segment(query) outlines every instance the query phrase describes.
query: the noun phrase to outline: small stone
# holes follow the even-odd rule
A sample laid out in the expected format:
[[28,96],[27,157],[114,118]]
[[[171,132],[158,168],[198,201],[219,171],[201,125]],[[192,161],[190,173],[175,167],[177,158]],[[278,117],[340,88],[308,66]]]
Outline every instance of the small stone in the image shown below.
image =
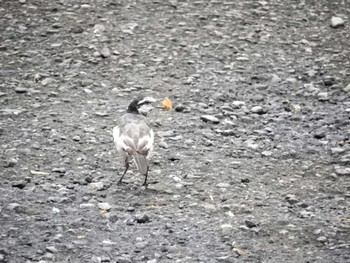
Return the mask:
[[52,212],[56,214],[60,212],[60,210],[58,208],[54,207],[52,208]]
[[15,92],[19,94],[23,94],[28,92],[28,90],[26,88],[22,87],[17,87],[16,89],[15,87]]
[[347,85],[347,86],[342,89],[346,92],[350,92],[350,84]]
[[7,209],[12,211],[13,210],[17,210],[15,209],[21,207],[21,205],[17,203],[11,203],[7,205]]
[[203,206],[206,212],[211,212],[216,211],[216,208],[214,204],[204,204]]
[[21,189],[25,188],[25,187],[27,184],[27,182],[23,180],[19,180],[21,181],[16,181],[12,183],[12,187],[18,188]]
[[46,251],[49,252],[53,254],[57,253],[57,249],[53,246],[48,246],[47,248],[46,246]]
[[82,209],[88,209],[96,207],[95,206],[95,204],[91,203],[82,203],[84,204],[81,204],[78,206]]
[[311,218],[315,217],[315,214],[311,212],[304,210],[303,210],[299,213],[301,218]]
[[258,224],[250,220],[245,220],[245,225],[249,228],[253,228],[258,226]]
[[139,214],[141,215],[137,215],[136,218],[135,217],[137,223],[142,224],[150,222],[150,219],[148,215],[146,214]]
[[231,185],[228,183],[219,183],[215,185],[217,186],[215,187],[222,188],[229,188]]
[[255,106],[251,108],[251,112],[257,114],[261,115],[267,113],[267,110],[265,109],[261,106]]
[[157,263],[157,260],[155,259],[150,259],[152,260],[148,260],[147,263]]
[[66,169],[63,167],[55,167],[54,169],[53,167],[51,171],[55,173],[59,173],[63,174],[66,173]]
[[159,142],[159,147],[166,149],[170,148],[169,147],[169,146],[166,142],[162,141]]
[[177,112],[182,112],[187,113],[191,111],[191,108],[189,107],[184,106],[183,104],[180,104],[178,105],[173,109]]
[[111,208],[110,204],[105,202],[106,203],[99,203],[98,205],[99,209],[109,211]]
[[323,82],[326,86],[330,86],[334,85],[336,80],[335,77],[327,75],[325,77],[324,75]]
[[128,212],[134,212],[135,211],[135,207],[127,207],[126,210]]
[[210,122],[214,124],[218,124],[220,121],[219,119],[214,116],[210,115],[203,115],[199,118],[203,121],[206,122]]
[[238,109],[245,105],[245,102],[243,101],[234,101],[232,102],[232,106],[234,109]]
[[148,242],[144,241],[146,242],[139,242],[135,244],[136,248],[140,250],[146,248],[148,246]]
[[91,5],[87,4],[82,4],[80,7],[83,9],[90,9],[91,7]]
[[325,137],[326,137],[326,129],[322,128],[315,130],[313,137],[317,139],[321,139]]
[[122,257],[117,257],[116,262],[119,263],[131,263],[133,262],[130,258],[125,256],[120,256]]
[[90,183],[90,189],[97,191],[99,191],[103,190],[104,186],[105,185],[101,182],[93,182],[95,183]]
[[328,95],[328,93],[326,92],[320,92],[318,95],[318,100],[321,101],[325,101],[329,100]]
[[16,165],[18,162],[16,159],[12,158],[10,159],[5,163],[4,167],[7,168],[11,168],[15,166],[16,166]]
[[260,154],[265,157],[269,157],[272,156],[273,153],[270,151],[264,151]]
[[280,82],[281,80],[282,79],[275,74],[273,74],[271,79],[270,82],[272,84],[276,84]]
[[344,23],[345,23],[343,19],[339,17],[333,16],[331,19],[330,27],[331,26],[333,28],[338,28],[344,25]]
[[300,200],[293,194],[288,194],[285,198],[287,202],[291,204],[295,204],[299,202]]
[[80,81],[80,85],[83,87],[86,87],[94,83],[94,80],[90,79],[83,79]]
[[95,115],[102,117],[106,117],[110,115],[106,112],[95,112]]
[[72,139],[75,141],[80,141],[81,140],[80,136],[76,135],[78,136],[74,136]]
[[282,230],[281,230],[278,232],[282,235],[285,235],[289,233],[289,231],[284,229]]
[[109,48],[107,47],[105,47],[101,49],[100,52],[102,58],[107,58],[111,56],[111,52]]
[[328,239],[324,236],[321,236],[317,238],[317,241],[324,242]]
[[335,173],[342,176],[349,176],[350,174],[350,167],[344,167],[336,165],[337,166],[334,166]]
[[70,31],[74,34],[80,34],[84,32],[84,29],[80,26],[76,26],[72,28],[71,29]]
[[19,0],[19,3],[24,4],[26,3],[26,0]]

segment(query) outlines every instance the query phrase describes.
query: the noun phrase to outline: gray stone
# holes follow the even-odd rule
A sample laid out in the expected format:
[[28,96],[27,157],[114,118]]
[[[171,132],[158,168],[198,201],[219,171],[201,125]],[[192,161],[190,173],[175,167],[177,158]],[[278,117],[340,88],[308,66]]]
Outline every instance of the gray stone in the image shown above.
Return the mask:
[[343,19],[339,17],[333,16],[331,19],[330,27],[331,26],[333,28],[338,28],[344,26],[344,22],[345,23]]
[[94,182],[89,184],[90,188],[91,189],[96,191],[100,191],[103,190],[104,186],[105,185],[101,182]]
[[254,113],[261,115],[267,113],[267,110],[265,109],[261,106],[255,106],[251,108],[251,112]]
[[318,100],[321,101],[325,101],[329,100],[328,95],[328,93],[326,92],[320,92],[318,95]]
[[245,225],[249,228],[253,228],[258,226],[258,223],[255,222],[251,220],[245,220]]
[[228,183],[219,183],[215,185],[217,186],[215,187],[222,188],[229,188],[231,185]]
[[205,122],[209,122],[214,124],[218,124],[220,121],[217,117],[210,115],[203,115],[199,118]]
[[317,241],[324,242],[328,239],[324,236],[321,236],[317,238]]
[[82,209],[87,209],[94,208],[96,205],[92,203],[82,203],[84,204],[80,204],[79,207]]
[[26,88],[22,87],[17,87],[16,89],[15,87],[15,92],[19,94],[23,94],[28,92],[28,90]]
[[46,246],[46,251],[53,254],[56,253],[57,253],[57,249],[53,246],[48,246],[47,248]]
[[295,204],[299,202],[300,200],[293,194],[288,194],[285,198],[287,202],[291,204]]
[[346,92],[350,92],[350,84],[349,84],[342,89]]
[[245,102],[243,101],[234,101],[232,102],[232,106],[234,109],[238,109],[245,105]]
[[139,214],[141,215],[137,215],[136,218],[135,217],[137,223],[142,224],[150,222],[150,219],[148,215],[146,214]]
[[334,166],[335,173],[339,175],[345,176],[349,176],[350,174],[350,167],[344,167],[336,165],[337,166]]
[[105,202],[104,203],[100,203],[98,204],[98,208],[102,210],[107,210],[108,212],[111,208],[110,204]]
[[106,58],[110,57],[111,56],[111,52],[109,48],[107,47],[105,47],[100,50],[101,57]]

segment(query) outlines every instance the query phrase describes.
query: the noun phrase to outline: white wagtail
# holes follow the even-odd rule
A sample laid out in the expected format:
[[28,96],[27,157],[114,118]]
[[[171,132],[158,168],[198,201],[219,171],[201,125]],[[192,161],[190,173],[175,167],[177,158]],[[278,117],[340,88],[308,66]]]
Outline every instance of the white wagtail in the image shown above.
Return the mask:
[[125,159],[125,169],[118,183],[118,185],[122,183],[123,178],[129,168],[129,162],[132,158],[140,173],[146,177],[142,186],[147,186],[147,179],[149,168],[149,158],[153,149],[154,133],[150,127],[145,117],[140,114],[139,109],[142,105],[151,102],[146,99],[134,99],[129,105],[126,114],[122,116],[119,122],[119,125],[113,128],[113,132],[114,142],[117,149],[123,156]]

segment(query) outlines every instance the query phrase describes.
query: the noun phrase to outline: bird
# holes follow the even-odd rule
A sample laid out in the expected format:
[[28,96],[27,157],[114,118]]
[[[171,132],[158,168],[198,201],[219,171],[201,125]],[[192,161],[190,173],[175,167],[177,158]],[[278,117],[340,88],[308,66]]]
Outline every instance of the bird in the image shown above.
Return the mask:
[[141,114],[139,110],[141,106],[151,102],[146,98],[137,98],[132,100],[127,109],[126,113],[121,117],[117,126],[113,128],[113,137],[116,149],[124,157],[125,165],[125,169],[117,184],[120,185],[125,175],[129,168],[129,163],[132,158],[138,170],[145,178],[143,186],[147,187],[147,180],[149,169],[149,159],[153,150],[154,136],[154,132],[146,119],[146,117]]

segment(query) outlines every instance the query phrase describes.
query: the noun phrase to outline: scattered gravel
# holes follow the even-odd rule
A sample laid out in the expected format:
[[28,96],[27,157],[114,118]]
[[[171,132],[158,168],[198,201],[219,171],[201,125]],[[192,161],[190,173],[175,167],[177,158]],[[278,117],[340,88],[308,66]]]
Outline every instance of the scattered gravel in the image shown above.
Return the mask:
[[[69,262],[211,262],[350,262],[349,216],[350,134],[349,65],[350,49],[348,19],[350,12],[348,1],[290,1],[289,5],[280,1],[173,1],[44,1],[0,1],[0,87],[0,159],[2,170],[0,185],[0,262],[22,263]],[[151,158],[148,188],[140,187],[145,177],[138,173],[133,162],[122,185],[116,185],[125,167],[114,146],[111,131],[131,100],[140,95],[155,98],[146,109],[147,119],[155,132],[155,147]],[[167,97],[173,102],[174,110],[165,110],[161,103]]]

